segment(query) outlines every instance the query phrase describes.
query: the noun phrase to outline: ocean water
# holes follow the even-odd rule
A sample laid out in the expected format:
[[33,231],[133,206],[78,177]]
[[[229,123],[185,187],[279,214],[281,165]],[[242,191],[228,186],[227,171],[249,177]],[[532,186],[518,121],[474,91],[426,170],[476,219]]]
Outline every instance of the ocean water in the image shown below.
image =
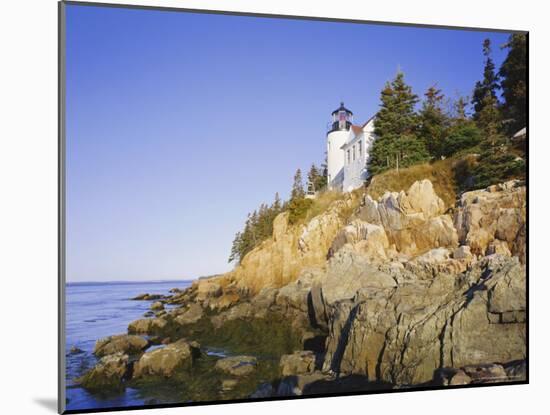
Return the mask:
[[[161,294],[169,294],[169,289],[178,288],[182,289],[188,287],[192,281],[153,281],[149,282],[75,283],[67,283],[66,288],[66,359],[67,409],[80,409],[101,408],[142,405],[150,403],[153,398],[159,403],[159,397],[144,396],[142,392],[129,388],[121,393],[103,396],[96,394],[92,394],[74,384],[74,379],[80,376],[98,361],[92,354],[96,340],[110,335],[126,333],[128,324],[132,321],[141,318],[150,309],[151,301],[133,301],[129,299],[142,293]],[[69,354],[70,350],[74,345],[85,353],[75,354]]]

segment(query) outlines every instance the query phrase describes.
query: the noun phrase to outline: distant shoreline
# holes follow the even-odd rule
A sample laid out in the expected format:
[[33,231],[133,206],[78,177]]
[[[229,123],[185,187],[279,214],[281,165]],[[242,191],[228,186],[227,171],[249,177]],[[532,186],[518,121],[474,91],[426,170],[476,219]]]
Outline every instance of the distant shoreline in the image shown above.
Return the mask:
[[144,284],[165,283],[171,283],[169,282],[178,283],[187,283],[192,282],[200,278],[195,278],[193,279],[155,280],[129,281],[71,281],[67,281],[65,285],[127,285]]

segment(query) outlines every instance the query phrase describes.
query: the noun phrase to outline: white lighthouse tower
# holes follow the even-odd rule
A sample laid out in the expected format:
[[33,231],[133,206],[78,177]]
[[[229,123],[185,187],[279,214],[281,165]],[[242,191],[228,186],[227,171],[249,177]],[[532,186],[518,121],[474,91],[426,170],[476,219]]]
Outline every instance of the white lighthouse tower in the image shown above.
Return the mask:
[[332,112],[332,122],[330,129],[327,133],[327,170],[328,175],[327,180],[329,189],[336,190],[342,190],[344,178],[344,166],[345,156],[342,147],[346,142],[349,136],[349,131],[352,125],[353,119],[353,113],[345,107],[342,101],[340,107]]

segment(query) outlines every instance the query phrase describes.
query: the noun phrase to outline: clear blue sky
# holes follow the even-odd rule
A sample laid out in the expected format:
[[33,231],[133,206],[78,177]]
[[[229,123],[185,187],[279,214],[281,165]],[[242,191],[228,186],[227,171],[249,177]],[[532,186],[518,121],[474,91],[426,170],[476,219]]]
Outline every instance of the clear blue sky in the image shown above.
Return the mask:
[[67,277],[69,281],[137,280],[191,278],[230,270],[227,259],[234,234],[241,228],[247,214],[263,202],[270,202],[277,191],[286,199],[295,170],[324,160],[326,123],[341,100],[355,113],[356,122],[363,122],[377,111],[381,87],[401,68],[416,93],[420,95],[435,82],[447,95],[470,95],[475,81],[482,77],[483,61],[480,44],[487,36],[493,41],[493,56],[498,68],[505,54],[499,47],[507,40],[507,34],[481,32],[214,15],[68,5],[67,10]]

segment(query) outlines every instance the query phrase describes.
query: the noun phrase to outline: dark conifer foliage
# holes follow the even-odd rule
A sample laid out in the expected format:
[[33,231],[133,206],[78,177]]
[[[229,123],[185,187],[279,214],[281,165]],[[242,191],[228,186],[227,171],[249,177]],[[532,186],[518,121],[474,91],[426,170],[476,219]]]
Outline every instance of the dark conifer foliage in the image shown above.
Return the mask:
[[418,138],[418,126],[419,120],[414,108],[419,99],[412,91],[411,87],[405,83],[403,72],[399,72],[391,83],[387,83],[381,92],[381,107],[375,118],[374,125],[377,138],[372,147],[369,164],[369,170],[373,175],[391,168],[406,167],[427,160],[429,155],[424,142]]
[[495,71],[495,65],[491,57],[491,43],[489,39],[485,39],[483,43],[483,54],[485,58],[485,64],[483,74],[483,80],[476,82],[473,93],[472,99],[472,103],[474,110],[474,120],[478,119],[483,109],[488,103],[493,101],[498,103],[497,93],[500,87],[499,82],[499,75]]
[[508,49],[508,54],[501,66],[499,73],[501,79],[502,95],[504,100],[503,111],[503,115],[506,131],[510,136],[520,129],[526,126],[527,118],[527,36],[524,34],[512,34],[504,47]]
[[420,120],[419,131],[419,137],[424,143],[430,155],[435,158],[438,158],[445,154],[444,146],[444,142],[448,132],[449,126],[449,118],[443,109],[444,97],[441,90],[434,85],[429,88],[425,94],[425,99],[422,104],[422,108],[419,115]]

